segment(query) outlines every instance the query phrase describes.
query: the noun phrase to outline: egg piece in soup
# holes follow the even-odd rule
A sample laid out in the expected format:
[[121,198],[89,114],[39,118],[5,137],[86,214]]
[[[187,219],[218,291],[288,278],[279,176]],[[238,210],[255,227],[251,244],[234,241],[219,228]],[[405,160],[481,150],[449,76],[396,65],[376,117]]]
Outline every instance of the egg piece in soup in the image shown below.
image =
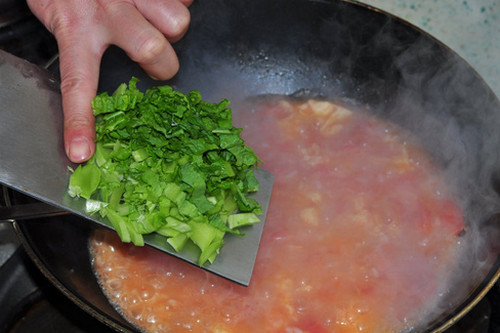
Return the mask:
[[430,158],[406,132],[397,126],[369,115],[327,101],[311,100],[300,102],[283,99],[262,102],[235,113],[234,120],[244,128],[242,134],[247,143],[264,160],[264,167],[276,175],[272,197],[252,279],[248,288],[238,285],[150,248],[139,248],[123,243],[111,232],[99,229],[90,239],[93,267],[106,295],[127,320],[146,332],[400,332],[411,331],[419,322],[444,296],[460,251],[459,233],[465,228],[461,209],[448,189],[441,173]]

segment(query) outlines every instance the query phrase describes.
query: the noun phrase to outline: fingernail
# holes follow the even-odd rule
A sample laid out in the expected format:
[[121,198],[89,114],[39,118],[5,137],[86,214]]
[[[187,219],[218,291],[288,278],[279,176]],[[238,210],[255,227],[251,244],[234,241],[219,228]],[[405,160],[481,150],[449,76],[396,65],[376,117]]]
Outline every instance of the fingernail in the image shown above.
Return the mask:
[[68,155],[71,161],[76,162],[82,162],[86,160],[90,157],[91,152],[89,142],[85,137],[79,137],[72,139],[72,140],[69,147],[69,151]]

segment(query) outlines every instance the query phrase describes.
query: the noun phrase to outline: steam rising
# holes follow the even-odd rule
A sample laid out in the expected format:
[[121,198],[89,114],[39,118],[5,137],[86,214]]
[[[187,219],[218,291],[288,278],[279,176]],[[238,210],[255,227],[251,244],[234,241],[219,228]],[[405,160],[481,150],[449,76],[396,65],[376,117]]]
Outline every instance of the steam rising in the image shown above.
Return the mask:
[[[430,320],[436,320],[433,310],[439,315],[441,309],[453,308],[465,300],[485,277],[500,253],[500,200],[498,190],[500,179],[500,103],[486,85],[463,60],[435,40],[397,20],[361,7],[342,2],[326,3],[287,0],[279,1],[252,1],[251,5],[245,1],[220,1],[196,2],[192,7],[193,20],[190,32],[176,47],[180,57],[181,71],[175,79],[168,83],[181,90],[199,89],[205,99],[215,101],[228,97],[234,110],[248,97],[271,94],[289,95],[297,92],[314,97],[320,97],[368,110],[376,115],[401,125],[419,138],[422,144],[444,171],[444,176],[463,207],[467,225],[465,233],[460,239],[463,244],[463,257],[455,275],[456,281],[448,286],[448,293],[438,309],[429,309]],[[120,64],[115,54],[109,62],[104,59],[103,72],[120,73]],[[138,70],[136,74],[146,86],[155,84]],[[109,82],[122,82],[128,80],[110,77]],[[111,89],[103,79],[101,90]]]
[[462,206],[467,226],[461,241],[463,245],[460,264],[454,275],[454,281],[447,286],[448,294],[435,312],[444,311],[461,303],[486,276],[499,254],[499,214],[500,209],[498,189],[494,185],[498,181],[500,161],[498,146],[500,139],[500,117],[498,101],[480,78],[455,54],[442,52],[436,54],[436,48],[424,38],[418,40],[396,58],[394,62],[396,67],[401,74],[401,78],[394,101],[387,118],[400,124],[414,133],[426,149],[444,171],[444,177]]

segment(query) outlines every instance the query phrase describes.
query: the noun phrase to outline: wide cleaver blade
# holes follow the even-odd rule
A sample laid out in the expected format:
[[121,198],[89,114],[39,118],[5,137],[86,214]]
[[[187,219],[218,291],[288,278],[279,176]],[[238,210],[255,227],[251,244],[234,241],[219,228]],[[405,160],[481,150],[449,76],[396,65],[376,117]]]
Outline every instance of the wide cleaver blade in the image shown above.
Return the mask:
[[[88,215],[85,210],[85,200],[72,198],[66,193],[71,172],[68,167],[75,168],[65,154],[63,140],[63,118],[59,80],[57,76],[40,67],[0,50],[0,183],[32,197],[104,226],[112,229],[110,221],[97,215]],[[229,235],[225,237],[226,243],[213,264],[204,266],[202,268],[243,285],[247,286],[250,281],[258,249],[270,198],[273,181],[273,175],[263,169],[257,169],[256,173],[261,189],[254,197],[262,206],[264,214],[260,217],[262,222],[246,228],[244,237]],[[166,241],[165,237],[155,234],[144,236],[146,244],[196,265],[199,253],[195,246],[188,246],[177,254]]]

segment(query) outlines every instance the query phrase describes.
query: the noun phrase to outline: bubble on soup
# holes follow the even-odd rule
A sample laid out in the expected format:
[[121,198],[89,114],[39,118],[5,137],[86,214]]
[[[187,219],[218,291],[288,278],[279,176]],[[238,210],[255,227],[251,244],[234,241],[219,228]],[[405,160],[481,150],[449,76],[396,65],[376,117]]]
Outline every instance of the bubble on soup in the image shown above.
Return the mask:
[[275,184],[252,280],[249,287],[240,286],[150,248],[139,248],[121,243],[113,231],[98,230],[90,242],[94,268],[104,291],[123,316],[142,330],[152,332],[192,331],[237,332],[401,332],[413,330],[450,291],[446,288],[461,248],[459,234],[464,227],[461,211],[443,181],[439,171],[409,135],[394,125],[325,101],[294,102],[282,100],[250,107],[252,111],[235,114],[235,119],[245,125],[244,138],[264,161],[265,168],[275,174]]

